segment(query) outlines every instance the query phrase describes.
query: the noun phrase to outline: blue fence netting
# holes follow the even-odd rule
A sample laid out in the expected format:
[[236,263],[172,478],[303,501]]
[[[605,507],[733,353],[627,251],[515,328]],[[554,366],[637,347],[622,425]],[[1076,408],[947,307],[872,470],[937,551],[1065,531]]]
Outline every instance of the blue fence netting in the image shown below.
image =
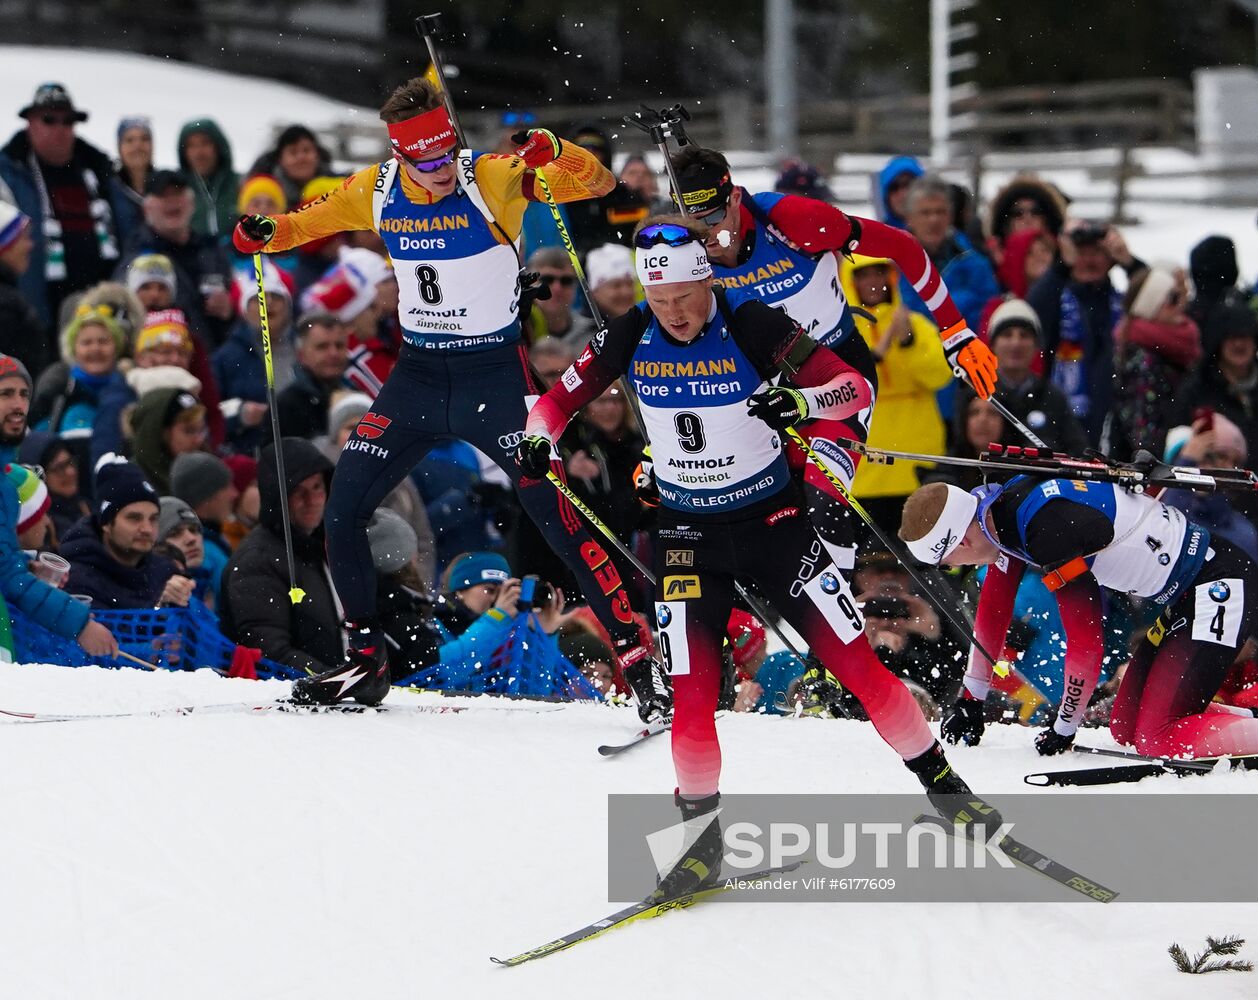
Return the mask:
[[[570,699],[597,699],[601,695],[573,664],[559,653],[553,639],[541,632],[531,615],[522,615],[504,643],[484,662],[438,663],[407,676],[400,684],[437,690]],[[93,618],[111,630],[123,651],[163,670],[213,669],[223,674],[229,671],[238,646],[220,633],[216,616],[203,603],[193,599],[187,608],[93,611]],[[122,658],[91,658],[77,643],[53,634],[16,609],[9,608],[15,660],[21,663],[48,663],[72,667],[95,665],[110,668],[135,668],[139,665]],[[263,658],[254,666],[258,679],[295,679],[305,674],[296,668]]]

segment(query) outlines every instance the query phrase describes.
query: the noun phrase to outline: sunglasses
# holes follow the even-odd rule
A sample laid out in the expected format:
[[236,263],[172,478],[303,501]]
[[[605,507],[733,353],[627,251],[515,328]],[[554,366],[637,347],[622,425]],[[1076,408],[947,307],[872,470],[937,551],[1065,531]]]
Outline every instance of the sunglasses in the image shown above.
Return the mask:
[[538,117],[534,113],[527,111],[518,112],[508,111],[503,114],[502,119],[503,126],[531,125],[536,123]]
[[642,249],[648,249],[661,244],[665,244],[671,247],[679,247],[696,241],[694,234],[686,227],[671,223],[660,223],[645,227],[635,236],[634,241],[636,247]]
[[576,284],[576,280],[575,276],[569,275],[540,275],[540,281],[548,287],[557,283],[564,288],[568,288],[572,287]]
[[39,116],[42,123],[47,126],[57,126],[68,127],[73,126],[76,122],[75,117],[67,115],[43,114]]
[[418,160],[410,158],[399,152],[395,152],[396,156],[403,161],[422,173],[434,173],[452,164],[456,160],[457,150],[452,150],[445,155],[433,160]]

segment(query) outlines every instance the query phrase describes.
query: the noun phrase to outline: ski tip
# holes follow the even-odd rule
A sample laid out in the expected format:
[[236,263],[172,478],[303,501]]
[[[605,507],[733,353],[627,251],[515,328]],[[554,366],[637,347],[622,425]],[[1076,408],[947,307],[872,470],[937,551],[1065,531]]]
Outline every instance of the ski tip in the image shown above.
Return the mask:
[[1050,776],[1046,773],[1036,773],[1024,776],[1024,783],[1038,787],[1048,787],[1051,783]]

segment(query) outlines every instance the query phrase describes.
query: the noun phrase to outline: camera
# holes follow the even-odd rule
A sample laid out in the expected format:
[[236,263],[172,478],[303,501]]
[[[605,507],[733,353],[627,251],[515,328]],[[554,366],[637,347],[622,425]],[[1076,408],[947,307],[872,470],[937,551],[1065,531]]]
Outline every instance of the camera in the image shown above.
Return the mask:
[[1085,221],[1069,233],[1072,242],[1077,246],[1100,243],[1107,233],[1109,228],[1106,224],[1094,221]]
[[898,598],[882,597],[876,597],[868,600],[864,603],[863,612],[866,618],[891,619],[906,619],[910,617],[909,606],[904,600]]
[[544,608],[553,600],[555,591],[551,584],[543,580],[538,575],[525,575],[520,582],[520,591],[517,604],[518,610],[522,612]]

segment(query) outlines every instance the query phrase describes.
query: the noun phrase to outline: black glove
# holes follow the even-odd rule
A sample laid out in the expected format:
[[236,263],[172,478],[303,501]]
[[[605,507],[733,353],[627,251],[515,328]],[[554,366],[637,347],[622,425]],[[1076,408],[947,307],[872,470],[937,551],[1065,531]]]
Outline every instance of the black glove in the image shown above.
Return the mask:
[[1057,755],[1067,751],[1072,745],[1074,741],[1074,734],[1067,736],[1062,736],[1052,728],[1047,728],[1035,737],[1035,748],[1040,755],[1047,756]]
[[749,415],[759,419],[775,430],[784,430],[806,419],[809,411],[807,400],[800,391],[783,386],[772,386],[767,389],[752,395],[747,404]]
[[516,457],[519,468],[526,477],[537,479],[544,479],[550,468],[550,456],[553,444],[545,437],[541,435],[532,435],[524,438],[519,445]]
[[978,745],[984,732],[984,703],[971,695],[967,689],[962,694],[941,723],[941,735],[944,741],[950,744],[964,743],[971,746]]
[[233,244],[238,251],[248,254],[259,252],[275,236],[276,228],[275,220],[263,215],[241,215],[233,233]]

